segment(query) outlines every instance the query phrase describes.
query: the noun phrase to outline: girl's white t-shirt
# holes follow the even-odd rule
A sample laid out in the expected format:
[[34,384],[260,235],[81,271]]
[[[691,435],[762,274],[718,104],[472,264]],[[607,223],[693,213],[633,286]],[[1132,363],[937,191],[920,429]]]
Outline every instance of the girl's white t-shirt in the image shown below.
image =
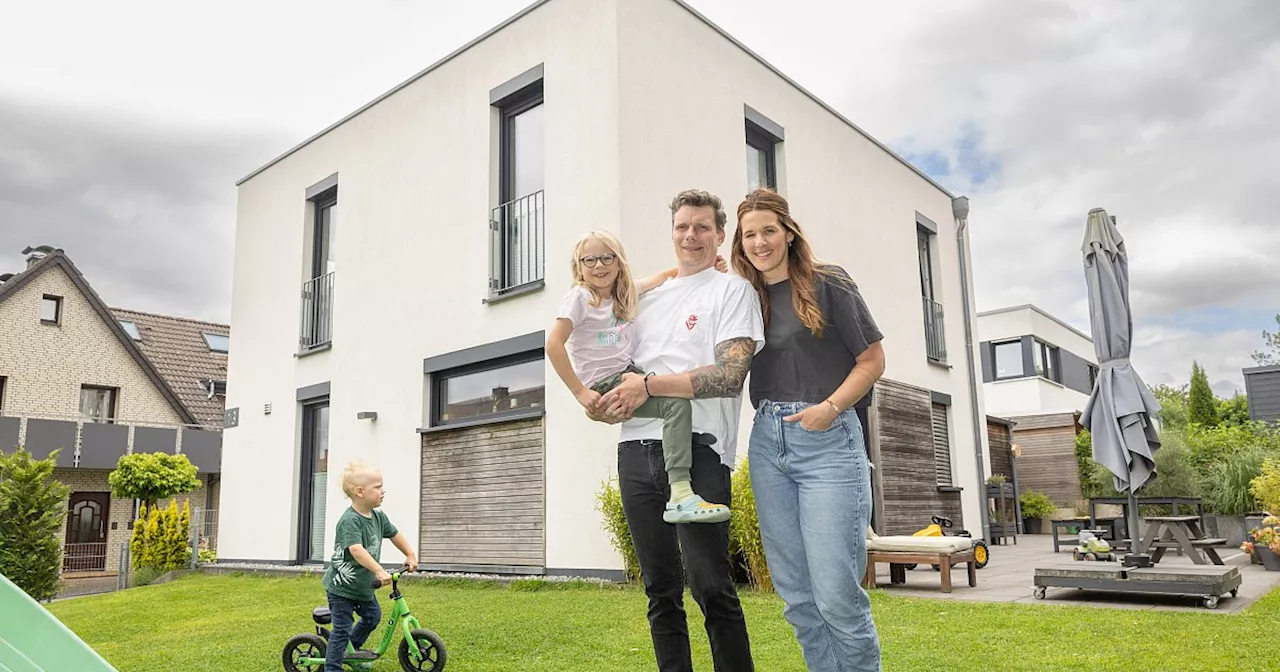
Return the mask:
[[566,348],[574,371],[580,381],[588,387],[608,376],[622,371],[631,363],[635,349],[631,322],[621,322],[613,315],[613,301],[609,299],[601,300],[599,307],[590,305],[591,293],[586,287],[575,286],[564,296],[557,313],[557,318],[567,318],[573,323],[573,329],[566,343]]

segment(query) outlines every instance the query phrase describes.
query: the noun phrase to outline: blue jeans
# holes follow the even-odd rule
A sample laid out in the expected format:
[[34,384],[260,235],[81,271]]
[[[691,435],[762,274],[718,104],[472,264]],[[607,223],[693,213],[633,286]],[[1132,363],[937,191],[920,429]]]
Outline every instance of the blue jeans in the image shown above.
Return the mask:
[[866,567],[866,535],[871,513],[871,484],[861,425],[853,409],[836,417],[829,429],[815,432],[782,418],[798,413],[811,403],[762,401],[757,409],[751,433],[748,457],[752,484],[766,558],[777,593],[785,600],[784,616],[793,627],[810,672],[880,671],[881,667],[879,638],[871,615],[869,597],[860,584]]
[[[327,644],[324,672],[343,672],[343,666],[348,640],[355,649],[361,648],[371,633],[376,629],[381,617],[381,609],[376,597],[368,602],[362,602],[331,593],[327,593],[333,628]],[[358,613],[359,621],[353,624],[354,618]]]

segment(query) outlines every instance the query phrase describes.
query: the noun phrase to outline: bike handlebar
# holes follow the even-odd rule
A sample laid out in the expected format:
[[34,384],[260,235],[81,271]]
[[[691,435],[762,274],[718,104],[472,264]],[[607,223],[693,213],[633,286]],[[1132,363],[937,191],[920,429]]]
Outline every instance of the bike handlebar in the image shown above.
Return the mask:
[[[407,565],[403,565],[399,570],[393,572],[389,572],[393,584],[398,581],[400,576],[411,571]],[[372,581],[372,586],[375,590],[382,587],[387,584],[382,583],[377,577],[374,577]]]

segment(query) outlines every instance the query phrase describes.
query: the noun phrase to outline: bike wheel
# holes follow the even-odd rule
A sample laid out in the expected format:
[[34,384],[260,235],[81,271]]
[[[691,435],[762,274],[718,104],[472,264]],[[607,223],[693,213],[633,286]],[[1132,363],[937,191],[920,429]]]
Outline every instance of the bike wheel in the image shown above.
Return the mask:
[[303,664],[298,661],[304,658],[325,658],[327,644],[321,637],[310,633],[293,636],[286,644],[282,653],[282,660],[284,672],[322,672],[325,664]]
[[411,658],[409,641],[402,639],[399,646],[399,661],[402,669],[408,672],[441,672],[446,666],[446,653],[445,646],[441,638],[434,632],[424,629],[415,629],[410,632],[418,648],[420,660],[416,662]]

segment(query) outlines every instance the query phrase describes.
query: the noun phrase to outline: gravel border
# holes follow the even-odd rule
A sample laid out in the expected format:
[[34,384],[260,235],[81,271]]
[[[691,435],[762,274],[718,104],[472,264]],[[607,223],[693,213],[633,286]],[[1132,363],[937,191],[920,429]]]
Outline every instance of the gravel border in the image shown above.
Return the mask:
[[[621,585],[615,581],[601,578],[547,575],[525,575],[439,572],[435,571],[419,571],[404,575],[401,581],[414,581],[438,579],[462,579],[480,582],[496,582],[506,585],[517,581],[524,582],[528,581],[561,584],[573,583],[615,587]],[[319,577],[324,571],[323,566],[309,566],[283,565],[267,563],[220,563],[199,565],[197,570],[205,573],[218,574],[241,572],[281,576],[296,576],[309,575]]]

